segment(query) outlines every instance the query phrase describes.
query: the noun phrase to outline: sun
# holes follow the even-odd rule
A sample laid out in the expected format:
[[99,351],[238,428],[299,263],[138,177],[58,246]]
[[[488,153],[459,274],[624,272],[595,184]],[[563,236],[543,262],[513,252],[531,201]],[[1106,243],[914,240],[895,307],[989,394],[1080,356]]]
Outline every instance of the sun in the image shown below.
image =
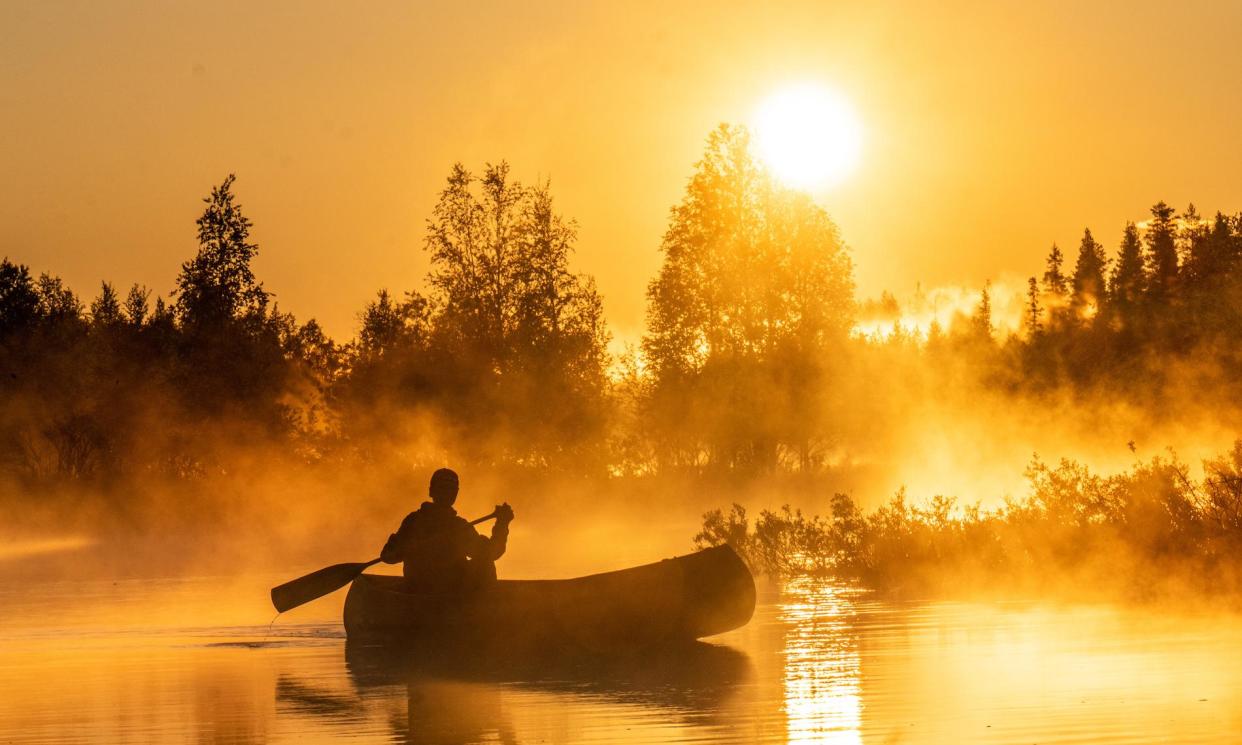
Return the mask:
[[753,119],[756,151],[762,160],[781,181],[792,187],[809,190],[829,188],[840,185],[854,172],[861,158],[863,134],[862,124],[849,101],[830,89],[810,82],[785,87],[773,93],[760,104]]

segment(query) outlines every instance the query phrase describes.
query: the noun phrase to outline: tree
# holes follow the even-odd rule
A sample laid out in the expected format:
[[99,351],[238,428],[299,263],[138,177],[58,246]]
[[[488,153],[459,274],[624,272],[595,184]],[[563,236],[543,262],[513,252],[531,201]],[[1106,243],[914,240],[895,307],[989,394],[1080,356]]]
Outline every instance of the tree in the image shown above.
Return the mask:
[[1105,279],[1105,272],[1108,261],[1102,245],[1095,241],[1089,229],[1085,229],[1079,250],[1072,281],[1072,289],[1071,308],[1076,318],[1091,318],[1103,301],[1106,288]]
[[1176,287],[1178,275],[1178,255],[1176,241],[1175,210],[1162,201],[1151,207],[1152,219],[1147,227],[1146,236],[1147,251],[1145,259],[1148,277],[1147,288],[1148,295],[1155,300],[1168,299]]
[[28,268],[24,265],[14,264],[6,257],[0,263],[0,339],[16,331],[28,328],[38,318],[40,301]]
[[479,179],[456,163],[427,224],[425,247],[431,258],[429,306],[434,348],[440,361],[440,393],[453,404],[454,421],[466,431],[483,427],[496,433],[516,460],[547,462],[562,452],[580,454],[598,445],[603,413],[607,336],[600,297],[591,277],[572,273],[567,266],[577,240],[577,225],[556,212],[548,183],[529,188],[510,178],[508,164],[488,165]]
[[1033,339],[1037,337],[1043,332],[1042,311],[1039,300],[1040,290],[1037,279],[1033,276],[1028,279],[1028,287],[1025,317],[1025,323],[1029,337]]
[[1187,283],[1199,289],[1216,289],[1230,272],[1234,269],[1236,256],[1236,244],[1229,220],[1224,214],[1217,212],[1210,226],[1205,224],[1188,231],[1188,240],[1189,244],[1183,268]]
[[705,460],[721,467],[770,468],[783,448],[796,453],[801,464],[811,463],[816,443],[829,437],[823,411],[817,405],[826,388],[828,350],[844,342],[852,325],[854,312],[852,265],[833,222],[806,194],[778,187],[752,155],[746,128],[723,125],[711,133],[681,202],[674,207],[661,247],[664,262],[648,289],[647,331],[641,344],[644,358],[653,380],[652,407],[663,418],[652,427],[668,437],[663,457],[677,463],[698,465]]
[[976,335],[980,338],[991,340],[994,331],[992,316],[992,307],[990,293],[990,281],[988,281],[982,289],[980,299],[971,318],[971,326]]
[[643,343],[644,357],[658,376],[700,368],[714,354],[763,354],[790,337],[816,343],[848,332],[854,311],[852,266],[835,225],[804,194],[777,188],[749,151],[749,135],[744,128],[721,125],[708,139],[707,153],[699,163],[681,204],[675,207],[661,249],[665,261],[648,290],[648,332]]
[[256,278],[250,264],[258,252],[258,245],[248,242],[252,222],[243,215],[231,190],[236,176],[230,174],[203,201],[208,205],[197,221],[199,249],[195,258],[184,263],[176,284],[176,316],[187,330],[218,330],[236,320],[247,317],[262,318],[270,297]]
[[303,364],[309,372],[318,378],[317,382],[324,387],[335,378],[342,366],[342,359],[339,348],[333,340],[327,336],[320,324],[313,318],[300,326],[294,322],[290,324],[289,332],[284,339],[285,348],[291,358]]
[[1044,291],[1058,303],[1062,301],[1068,290],[1068,282],[1062,270],[1064,255],[1054,241],[1046,260],[1046,267],[1043,277]]
[[90,315],[92,324],[98,328],[105,328],[118,325],[122,322],[123,318],[121,305],[117,293],[110,283],[102,282],[100,294],[92,303],[90,307]]
[[158,327],[165,328],[170,331],[174,328],[175,322],[175,317],[173,309],[166,303],[162,297],[157,296],[149,323],[153,326]]
[[368,303],[361,315],[361,326],[358,339],[358,351],[362,358],[368,360],[377,360],[390,353],[405,351],[412,347],[425,348],[430,334],[429,302],[417,293],[409,293],[404,301],[396,302],[385,288],[378,293],[376,300]]
[[1110,282],[1110,295],[1114,304],[1123,309],[1132,308],[1141,298],[1146,286],[1146,279],[1141,242],[1136,225],[1132,222],[1127,222]]
[[251,264],[259,248],[248,240],[252,225],[231,192],[235,177],[231,174],[203,200],[206,206],[196,222],[199,246],[195,257],[183,263],[175,287],[175,334],[168,334],[160,300],[148,325],[148,338],[172,342],[177,350],[176,385],[188,408],[214,419],[233,418],[273,435],[290,432],[287,408],[282,399],[294,369],[281,342],[282,330],[290,322],[268,307],[270,297],[254,274]]
[[43,272],[36,282],[35,288],[38,299],[38,313],[44,322],[50,325],[69,323],[80,321],[82,317],[82,306],[77,296],[63,282],[61,278]]
[[147,319],[148,313],[148,300],[151,292],[145,288],[135,283],[130,289],[123,306],[124,316],[131,326],[141,327]]

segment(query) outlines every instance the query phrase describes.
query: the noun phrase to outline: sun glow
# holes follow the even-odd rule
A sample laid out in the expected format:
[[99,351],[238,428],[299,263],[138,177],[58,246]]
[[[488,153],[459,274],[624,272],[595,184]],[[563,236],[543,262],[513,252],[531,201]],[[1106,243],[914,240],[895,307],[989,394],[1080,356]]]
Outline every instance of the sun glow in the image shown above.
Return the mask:
[[835,92],[815,84],[799,84],[780,89],[761,103],[754,116],[754,128],[758,154],[779,179],[792,187],[812,190],[837,186],[846,180],[857,167],[862,151],[862,125],[850,102]]

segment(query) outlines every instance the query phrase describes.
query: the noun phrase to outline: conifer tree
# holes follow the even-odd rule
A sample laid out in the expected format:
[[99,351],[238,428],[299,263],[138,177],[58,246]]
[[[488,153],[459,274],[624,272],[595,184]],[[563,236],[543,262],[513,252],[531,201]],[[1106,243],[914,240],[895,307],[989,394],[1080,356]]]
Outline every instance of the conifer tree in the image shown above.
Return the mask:
[[1139,301],[1145,289],[1145,273],[1142,245],[1136,225],[1132,222],[1128,222],[1125,227],[1116,263],[1111,277],[1110,294],[1113,303],[1121,308],[1131,308]]
[[1089,229],[1085,229],[1079,250],[1072,281],[1072,292],[1071,307],[1076,317],[1081,317],[1088,313],[1089,309],[1098,308],[1106,291],[1105,280],[1105,270],[1108,261],[1102,245],[1095,241]]
[[1152,220],[1149,224],[1146,233],[1147,252],[1145,257],[1148,279],[1146,290],[1149,296],[1156,301],[1167,299],[1176,287],[1179,269],[1176,239],[1175,210],[1162,201],[1151,207]]
[[1043,332],[1042,311],[1039,300],[1040,294],[1039,284],[1035,276],[1028,278],[1028,287],[1025,320],[1025,324],[1030,338],[1035,338]]
[[994,328],[992,320],[992,307],[990,295],[990,280],[982,290],[980,300],[971,318],[972,328],[980,337],[991,339],[994,332]]
[[1228,218],[1218,211],[1209,227],[1206,223],[1198,229],[1189,231],[1189,245],[1183,270],[1188,283],[1198,288],[1205,289],[1218,288],[1225,277],[1233,267],[1235,242]]
[[1054,242],[1046,260],[1046,267],[1043,277],[1044,291],[1057,300],[1064,297],[1068,290],[1068,282],[1063,270],[1063,253]]

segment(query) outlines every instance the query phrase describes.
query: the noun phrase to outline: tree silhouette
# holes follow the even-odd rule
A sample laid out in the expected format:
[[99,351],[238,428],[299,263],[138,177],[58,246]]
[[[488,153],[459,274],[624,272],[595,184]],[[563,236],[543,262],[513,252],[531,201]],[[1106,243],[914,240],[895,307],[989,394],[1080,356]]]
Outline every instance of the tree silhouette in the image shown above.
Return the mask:
[[1175,210],[1162,201],[1151,207],[1152,220],[1146,231],[1146,244],[1147,250],[1145,258],[1148,279],[1146,291],[1156,301],[1167,299],[1173,293],[1178,277],[1178,255],[1176,241]]
[[1033,276],[1028,279],[1027,303],[1026,301],[1024,321],[1029,337],[1034,338],[1043,332],[1042,309],[1039,301],[1040,291],[1038,280]]
[[1110,294],[1113,302],[1123,310],[1133,308],[1140,300],[1146,288],[1146,279],[1142,245],[1136,225],[1132,222],[1127,222],[1110,284]]
[[99,327],[112,327],[122,322],[123,318],[122,309],[117,293],[110,283],[102,282],[99,296],[93,301],[90,307],[90,316],[92,325]]
[[63,279],[43,272],[35,283],[35,289],[38,300],[38,315],[49,325],[73,323],[81,320],[83,308],[75,293],[64,284]]
[[1102,245],[1095,241],[1089,229],[1085,229],[1075,266],[1072,282],[1071,308],[1075,318],[1083,318],[1089,311],[1093,314],[1103,301],[1106,289],[1105,274],[1108,261]]
[[176,385],[183,392],[186,405],[201,416],[226,419],[242,408],[257,432],[276,433],[287,432],[288,402],[281,399],[294,368],[282,344],[282,328],[288,325],[278,312],[269,311],[270,296],[256,277],[251,266],[259,247],[248,241],[252,222],[245,216],[232,191],[236,176],[230,174],[204,198],[205,207],[197,222],[198,249],[194,258],[183,263],[174,291],[175,305],[167,309],[159,298],[150,322],[154,336],[175,345],[179,363],[175,366]]
[[990,285],[990,280],[981,291],[980,299],[971,318],[971,325],[974,332],[980,339],[991,339],[994,333]]
[[1226,276],[1235,269],[1237,254],[1235,241],[1229,220],[1224,214],[1217,212],[1210,226],[1205,223],[1188,226],[1186,259],[1183,270],[1187,283],[1196,289],[1209,291],[1219,289]]
[[27,328],[36,320],[40,310],[40,299],[28,269],[25,265],[14,264],[6,257],[0,264],[0,339],[16,331]]
[[150,296],[150,291],[135,283],[129,291],[124,302],[123,311],[126,320],[134,327],[142,327],[148,317],[149,311],[148,300]]
[[[508,164],[488,165],[477,179],[459,163],[454,166],[427,225],[425,247],[431,258],[430,295],[399,313],[426,314],[430,351],[436,360],[436,396],[454,411],[452,419],[464,435],[490,422],[494,430],[526,434],[499,446],[521,461],[547,463],[565,458],[580,461],[598,440],[597,430],[602,427],[607,337],[601,301],[592,278],[570,272],[568,266],[577,238],[576,225],[556,212],[548,183],[529,188],[510,178]],[[382,307],[382,297],[370,325],[378,337],[394,309]],[[474,457],[491,457],[477,451]]]
[[280,310],[251,267],[258,250],[228,177],[204,200],[195,255],[182,265],[171,303],[134,284],[123,297],[107,282],[87,308],[60,278],[3,259],[0,267],[0,474],[34,496],[77,483],[102,494],[120,494],[142,475],[189,481],[230,473],[238,451],[343,465],[465,460],[480,466],[641,475],[680,469],[728,473],[825,470],[850,458],[909,415],[911,404],[944,394],[971,401],[984,394],[1017,405],[1055,391],[1067,399],[1178,412],[1188,390],[1225,412],[1242,404],[1242,384],[1235,380],[1242,329],[1242,215],[1202,219],[1192,205],[1180,219],[1161,201],[1144,231],[1128,222],[1112,267],[1090,230],[1084,230],[1071,277],[1056,243],[1027,286],[1021,333],[998,339],[994,287],[986,284],[972,313],[959,313],[945,330],[933,319],[925,337],[908,326],[906,316],[934,317],[939,309],[922,290],[907,309],[889,292],[864,306],[866,322],[883,322],[892,332],[851,336],[855,315],[852,265],[836,227],[807,195],[778,186],[751,153],[745,128],[724,126],[712,132],[661,241],[662,265],[650,284],[641,353],[631,349],[610,372],[602,302],[593,280],[569,268],[578,239],[576,224],[558,211],[548,184],[522,185],[503,162],[476,174],[454,165],[427,222],[424,245],[431,267],[418,291],[376,294],[361,310],[356,338],[339,345],[313,319],[303,324]]
[[1058,303],[1068,293],[1068,281],[1063,271],[1064,254],[1054,241],[1048,255],[1043,280],[1044,291],[1055,299]]
[[199,249],[196,257],[184,263],[176,283],[176,314],[181,324],[192,332],[198,329],[218,329],[232,321],[245,317],[262,317],[270,297],[255,277],[250,263],[258,252],[258,246],[248,242],[251,223],[242,213],[231,190],[236,176],[230,174],[203,201],[208,205],[197,221]]

